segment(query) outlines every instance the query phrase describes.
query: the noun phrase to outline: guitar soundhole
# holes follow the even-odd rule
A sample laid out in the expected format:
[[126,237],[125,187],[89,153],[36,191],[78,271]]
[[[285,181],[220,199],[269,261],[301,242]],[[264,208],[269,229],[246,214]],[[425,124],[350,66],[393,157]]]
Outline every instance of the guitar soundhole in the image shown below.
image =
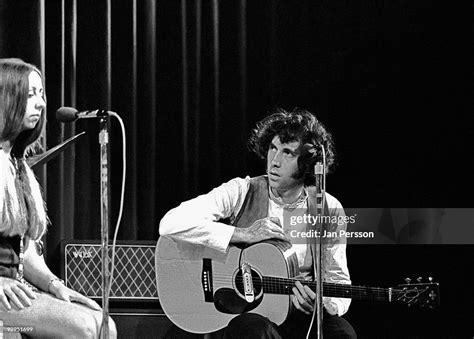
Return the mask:
[[[258,272],[252,269],[251,271],[253,287],[254,287],[254,294],[255,298],[260,297],[263,291],[262,288],[262,279]],[[237,290],[237,291],[242,298],[245,298],[244,293],[245,295],[241,269],[240,271],[239,269],[234,276],[234,286]]]
[[251,271],[253,287],[254,287],[254,301],[250,303],[246,301],[244,294],[244,289],[241,270],[236,271],[233,277],[234,281],[234,289],[226,288],[221,288],[216,291],[214,295],[214,304],[217,310],[224,313],[233,314],[239,314],[253,310],[260,304],[263,299],[262,277],[253,269]]

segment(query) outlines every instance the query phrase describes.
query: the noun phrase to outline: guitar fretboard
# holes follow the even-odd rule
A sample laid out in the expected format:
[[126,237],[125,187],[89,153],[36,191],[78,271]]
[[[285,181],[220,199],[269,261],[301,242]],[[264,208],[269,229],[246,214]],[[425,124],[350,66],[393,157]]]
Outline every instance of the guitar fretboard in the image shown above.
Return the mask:
[[[323,285],[323,295],[327,297],[337,297],[357,299],[362,300],[385,301],[389,301],[391,293],[391,299],[394,300],[400,291],[395,289],[372,287],[360,286],[356,286],[344,284],[330,283],[325,282]],[[298,280],[285,278],[272,277],[264,276],[262,284],[265,293],[278,294],[292,294],[292,288]],[[300,281],[302,284],[307,285],[314,291],[316,287],[316,283],[311,281]]]

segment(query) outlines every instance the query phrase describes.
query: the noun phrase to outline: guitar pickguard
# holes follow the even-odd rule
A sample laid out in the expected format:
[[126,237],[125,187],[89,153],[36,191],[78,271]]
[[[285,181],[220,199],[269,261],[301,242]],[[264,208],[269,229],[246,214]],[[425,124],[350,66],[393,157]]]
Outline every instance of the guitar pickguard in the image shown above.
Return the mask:
[[254,309],[259,306],[263,298],[255,298],[254,302],[249,303],[235,292],[235,290],[228,288],[221,288],[215,292],[214,297],[214,304],[216,308],[219,312],[230,314],[239,314],[250,311]]

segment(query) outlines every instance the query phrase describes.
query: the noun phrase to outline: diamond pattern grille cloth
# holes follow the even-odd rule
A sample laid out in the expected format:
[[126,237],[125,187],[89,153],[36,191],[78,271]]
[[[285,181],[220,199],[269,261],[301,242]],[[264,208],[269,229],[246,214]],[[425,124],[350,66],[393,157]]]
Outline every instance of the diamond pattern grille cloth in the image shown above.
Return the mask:
[[[135,246],[117,245],[116,248],[114,276],[111,289],[110,298],[125,298],[158,299],[156,284],[155,265],[154,257],[155,251],[155,246]],[[67,286],[89,297],[102,297],[101,245],[67,244],[65,250],[66,261],[65,274],[65,281]],[[111,257],[113,251],[109,248],[109,256]]]

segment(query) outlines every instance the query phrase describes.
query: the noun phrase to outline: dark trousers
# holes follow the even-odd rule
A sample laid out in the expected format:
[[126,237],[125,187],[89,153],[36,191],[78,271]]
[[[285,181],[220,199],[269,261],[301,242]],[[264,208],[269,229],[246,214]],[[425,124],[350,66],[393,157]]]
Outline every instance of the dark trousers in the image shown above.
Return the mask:
[[[255,339],[259,338],[276,339],[302,339],[306,338],[307,331],[312,317],[299,312],[294,312],[282,325],[278,326],[267,318],[257,314],[251,313],[244,313],[232,319],[226,328],[204,336],[204,338],[217,339]],[[340,317],[330,315],[325,311],[323,319],[323,339],[334,338],[357,338],[355,331],[348,321]],[[172,326],[165,336],[166,339],[202,339],[203,336],[189,333],[182,330],[175,326]],[[313,329],[311,338],[315,338],[316,334]]]
[[[307,331],[312,317],[299,312],[294,312],[282,325],[278,326],[266,318],[260,315],[251,313],[245,313],[233,318],[225,329],[215,336],[212,337],[231,339],[239,339],[243,338],[254,339],[260,338],[275,339],[280,338],[284,339],[289,338],[293,339],[306,338]],[[338,316],[329,315],[326,311],[323,318],[323,338],[357,338],[355,331],[348,321]],[[315,339],[316,335],[313,329],[311,337]]]

